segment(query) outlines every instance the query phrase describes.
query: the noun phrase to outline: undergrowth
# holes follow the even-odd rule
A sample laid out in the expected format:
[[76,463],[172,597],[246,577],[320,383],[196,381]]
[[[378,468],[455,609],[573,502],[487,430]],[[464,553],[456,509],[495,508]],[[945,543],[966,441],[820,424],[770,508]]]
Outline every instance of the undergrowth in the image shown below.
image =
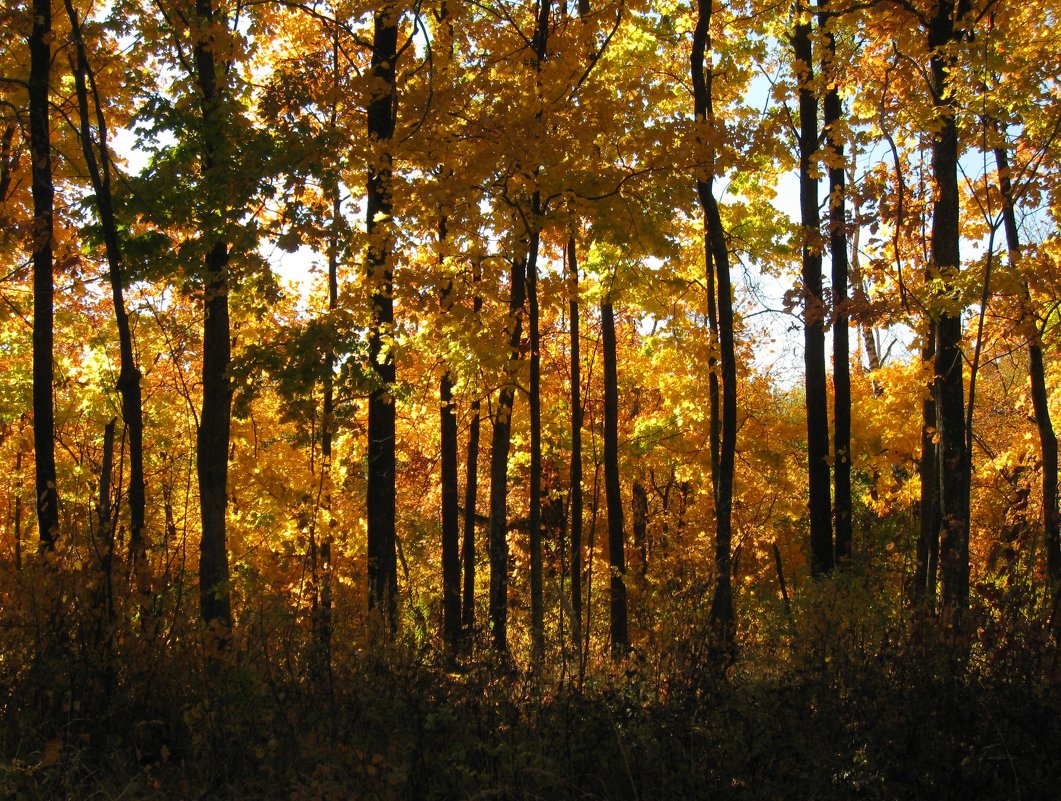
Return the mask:
[[764,606],[745,623],[736,660],[713,665],[693,618],[652,655],[639,650],[621,664],[595,654],[583,678],[553,657],[537,672],[483,650],[455,659],[418,635],[369,636],[352,621],[335,629],[333,657],[325,673],[313,669],[304,646],[273,625],[245,618],[226,648],[207,654],[195,629],[113,640],[105,660],[70,625],[51,647],[7,628],[0,689],[0,799],[166,801],[181,799],[328,801],[344,799],[750,799],[1056,799],[1061,769],[1061,673],[1054,648],[1037,622],[1008,623],[1004,638],[986,617],[969,636],[957,637],[907,612],[881,612],[864,583],[836,581],[805,593],[789,611]]

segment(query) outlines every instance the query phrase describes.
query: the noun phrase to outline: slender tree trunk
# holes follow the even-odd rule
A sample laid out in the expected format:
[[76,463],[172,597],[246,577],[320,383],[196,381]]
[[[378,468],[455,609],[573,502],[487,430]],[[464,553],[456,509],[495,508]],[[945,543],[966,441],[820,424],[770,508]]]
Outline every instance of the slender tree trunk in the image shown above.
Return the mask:
[[[791,38],[799,84],[798,96],[799,114],[799,172],[802,231],[802,284],[804,303],[805,383],[808,447],[808,472],[811,562],[812,574],[817,576],[829,573],[834,564],[830,491],[828,409],[824,338],[825,310],[822,288],[822,246],[818,185],[814,163],[818,148],[818,100],[814,85],[812,35],[810,20],[798,18]],[[801,4],[797,4],[797,14],[805,10]]]
[[23,467],[23,449],[20,432],[18,449],[16,453],[13,522],[14,548],[14,559],[16,572],[22,572],[22,518],[23,510],[22,503],[23,481],[22,473]]
[[618,416],[617,349],[613,305],[608,298],[600,306],[603,356],[604,408],[603,448],[604,454],[605,493],[608,520],[610,581],[610,631],[612,654],[615,659],[625,656],[629,649],[627,598],[625,583],[625,559],[624,526],[618,454]]
[[581,395],[581,378],[578,286],[579,282],[576,242],[572,234],[567,243],[569,294],[570,356],[570,390],[571,442],[569,490],[571,558],[571,586],[570,595],[572,612],[571,629],[572,640],[581,652],[582,632],[582,539],[583,517],[582,430],[583,413]]
[[[820,14],[819,24],[824,33],[826,52],[823,61],[823,75],[829,82],[823,101],[823,122],[825,133],[825,145],[832,157],[829,162],[829,213],[831,272],[834,310],[833,321],[834,444],[833,473],[835,558],[838,563],[849,559],[852,552],[851,440],[851,401],[848,290],[849,275],[847,227],[845,213],[846,192],[843,142],[840,125],[843,110],[838,88],[835,39],[829,25],[828,15]],[[819,0],[820,8],[826,0]]]
[[509,355],[506,382],[500,390],[493,425],[490,471],[490,509],[489,540],[490,582],[490,619],[494,649],[502,653],[507,652],[508,575],[507,506],[507,477],[508,457],[511,439],[511,424],[516,386],[516,376],[525,302],[526,274],[525,256],[521,255],[512,263],[509,311],[507,325]]
[[[332,515],[333,506],[332,485],[333,438],[336,432],[334,374],[337,356],[330,344],[325,354],[324,365],[321,440],[322,504],[325,530],[313,544],[315,551],[312,555],[315,588],[313,629],[316,652],[316,671],[320,679],[330,681],[327,689],[331,689],[332,589],[331,560],[334,521]],[[328,313],[333,314],[338,307],[338,274],[341,227],[343,223],[339,183],[335,181],[331,187],[332,215],[328,249]],[[337,52],[333,48],[333,64],[338,66]],[[336,119],[333,111],[333,126]]]
[[[1026,307],[1024,314],[1028,321],[1029,374],[1033,407],[1040,443],[1042,466],[1041,502],[1045,537],[1046,559],[1051,608],[1051,622],[1055,640],[1061,639],[1061,518],[1058,500],[1058,442],[1049,411],[1049,399],[1040,330],[1031,313],[1029,288],[1025,279],[1023,283]],[[1015,210],[1015,201],[1006,149],[1000,146],[993,149],[998,171],[1004,225],[1011,269],[1018,270],[1022,251]]]
[[[953,298],[941,298],[944,302],[936,323],[935,358],[937,427],[939,434],[938,462],[940,493],[940,559],[944,620],[959,628],[968,605],[969,587],[969,459],[967,454],[963,374],[961,309],[952,309]],[[960,244],[958,173],[958,135],[953,102],[949,95],[949,71],[955,67],[955,57],[940,50],[958,40],[954,17],[956,9],[953,0],[939,0],[930,23],[929,41],[933,97],[940,126],[933,139],[932,157],[936,194],[933,209],[931,248],[934,276],[940,278],[948,295],[958,294],[956,283],[960,269]]]
[[96,645],[102,658],[108,661],[114,620],[113,561],[115,525],[112,515],[111,490],[111,481],[113,470],[116,418],[112,418],[106,425],[104,430],[102,459],[99,477],[97,507],[98,527],[96,537],[96,551],[99,564],[99,582],[93,589],[95,611],[99,616],[97,622]]
[[49,91],[51,62],[52,16],[51,0],[32,0],[33,21],[29,39],[30,71],[28,84],[32,188],[34,212],[32,251],[34,306],[33,327],[33,422],[35,457],[36,499],[40,551],[52,551],[59,532],[59,499],[54,448],[55,435],[53,379],[54,317],[53,250],[53,189],[49,113]]
[[[197,441],[197,461],[202,527],[200,554],[200,611],[204,623],[230,629],[232,623],[226,536],[227,476],[231,410],[231,389],[228,374],[231,356],[229,312],[228,243],[217,238],[205,259],[202,387],[203,397]],[[222,117],[222,91],[218,84],[213,31],[214,19],[212,0],[196,0],[196,14],[200,32],[194,48],[196,81],[200,96],[204,178],[208,182],[218,180],[216,175],[223,152],[224,124]],[[219,210],[211,209],[210,213],[221,217]]]
[[[532,659],[535,664],[539,664],[544,655],[544,621],[541,525],[542,485],[540,368],[540,344],[537,284],[537,262],[540,238],[541,218],[544,212],[540,192],[534,191],[531,198],[530,218],[532,227],[527,263],[527,292],[529,324],[530,365],[529,409],[530,415],[530,473],[529,526]],[[541,69],[547,54],[550,26],[551,0],[539,0],[536,29],[532,44],[535,54],[535,95],[541,99]],[[542,117],[540,109],[535,116],[540,127]]]
[[[75,46],[72,62],[79,113],[81,144],[103,233],[111,293],[119,339],[119,372],[117,387],[121,397],[123,419],[129,438],[129,480],[130,532],[129,549],[133,569],[143,568],[146,548],[146,495],[143,456],[143,414],[140,382],[141,374],[136,364],[130,325],[123,294],[123,261],[120,236],[113,207],[108,130],[93,70],[89,62],[80,24],[72,0],[65,0]],[[95,109],[95,136],[93,136],[89,99],[90,91]]]
[[[465,504],[462,551],[463,579],[463,592],[461,616],[462,627],[466,647],[471,644],[474,633],[475,607],[475,534],[478,487],[478,467],[480,432],[480,402],[477,398],[471,405],[471,418],[469,426],[466,463]],[[473,302],[473,312],[477,321],[482,307],[482,299],[477,290]],[[474,278],[477,284],[480,279],[477,266]]]
[[[706,179],[697,179],[697,194],[704,217],[705,249],[710,251],[717,294],[718,335],[721,369],[721,404],[718,466],[714,482],[716,521],[715,552],[716,583],[710,614],[712,628],[725,650],[733,647],[735,634],[735,613],[732,588],[732,508],[737,420],[736,359],[729,255],[717,200],[713,194],[713,175],[709,172]],[[713,0],[697,0],[697,17],[693,35],[691,66],[695,119],[698,125],[710,126],[714,125],[712,87],[713,79],[707,59],[712,47],[710,29]]]
[[[539,236],[536,230],[532,235],[527,264],[527,294],[529,323],[530,367],[529,404],[530,420],[530,482],[529,515],[530,579],[532,658],[534,664],[539,665],[544,655],[544,625],[541,520],[542,492],[541,406],[540,385],[540,343],[537,283],[537,264]],[[532,200],[532,214],[536,220],[541,212],[539,195],[536,191]]]
[[[922,598],[930,605],[934,605],[937,584],[940,528],[938,456],[935,437],[937,426],[935,391],[935,381],[927,389],[922,401],[921,453],[919,464],[920,487],[920,521],[914,589],[915,597]],[[931,322],[922,348],[921,359],[923,365],[934,366],[935,354],[935,323]]]
[[369,340],[369,361],[377,382],[369,397],[368,428],[367,522],[368,538],[369,608],[380,610],[393,629],[397,624],[397,563],[395,517],[396,471],[395,450],[395,399],[392,392],[396,376],[394,357],[386,343],[393,328],[393,277],[390,263],[394,245],[391,186],[392,174],[391,149],[395,126],[396,87],[395,83],[399,13],[394,3],[388,3],[375,12],[371,67],[376,89],[368,108],[368,138],[379,150],[370,161],[367,183],[366,226],[369,243],[366,270],[372,293],[373,317]]
[[[709,404],[710,424],[709,439],[712,492],[717,497],[720,467],[721,433],[721,399],[718,361],[713,348],[709,357]],[[706,286],[708,323],[712,344],[717,346],[719,338],[718,308],[715,264],[709,236],[705,230],[704,243],[706,272],[705,279]],[[713,177],[707,180],[713,183]]]
[[[452,394],[452,381],[448,366],[444,366],[444,372],[440,380],[440,443],[442,546],[443,592],[443,632],[448,647],[455,651],[461,635],[461,574],[458,469],[458,429]],[[450,311],[451,281],[444,276],[440,304],[443,316]],[[440,218],[439,229],[440,268],[445,270],[444,259],[446,243],[446,219],[444,215]]]

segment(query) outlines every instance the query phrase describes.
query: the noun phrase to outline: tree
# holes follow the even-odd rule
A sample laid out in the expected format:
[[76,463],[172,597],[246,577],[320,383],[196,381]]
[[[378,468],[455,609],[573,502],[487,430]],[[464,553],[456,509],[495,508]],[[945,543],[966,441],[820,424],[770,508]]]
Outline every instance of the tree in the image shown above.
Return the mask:
[[33,208],[32,258],[33,268],[33,421],[36,485],[36,502],[40,547],[41,551],[53,551],[59,532],[59,499],[54,448],[55,443],[53,376],[54,321],[53,240],[54,190],[52,168],[49,108],[51,64],[52,16],[51,0],[32,0],[33,21],[29,38],[30,70],[28,81]]
[[393,395],[395,364],[389,341],[393,330],[393,281],[392,160],[391,150],[395,127],[396,86],[395,82],[399,13],[397,3],[386,3],[374,13],[371,70],[376,83],[368,107],[368,135],[375,151],[368,168],[366,211],[366,227],[369,244],[366,262],[366,276],[372,290],[372,323],[369,335],[369,360],[376,380],[369,399],[367,496],[369,587],[369,607],[381,611],[393,628],[397,622],[397,564],[395,526],[395,399]]
[[[707,263],[714,266],[713,277],[717,305],[722,394],[717,478],[713,476],[715,500],[715,562],[716,584],[711,607],[711,623],[724,648],[732,647],[735,634],[735,615],[732,587],[732,522],[737,424],[736,351],[734,335],[733,292],[731,283],[729,252],[717,199],[714,195],[712,165],[698,166],[696,189],[704,220],[704,254],[710,253]],[[691,64],[695,122],[706,135],[715,124],[712,91],[713,77],[706,61],[711,45],[710,30],[713,0],[698,0],[696,22],[694,30]]]
[[[828,83],[823,100],[823,124],[829,187],[829,235],[833,304],[833,360],[834,410],[833,470],[834,556],[838,563],[851,557],[852,546],[851,439],[851,394],[848,297],[848,242],[845,209],[845,169],[842,127],[843,105],[840,97],[836,42],[828,13],[819,11],[819,26],[824,32],[825,53],[822,59],[822,76]],[[827,6],[826,0],[819,0],[819,9]]]
[[933,209],[931,247],[933,276],[941,281],[943,290],[936,316],[935,357],[935,400],[939,438],[938,463],[940,490],[940,561],[944,617],[953,625],[960,626],[968,604],[969,586],[969,523],[970,463],[966,448],[962,342],[962,311],[957,284],[960,272],[960,222],[959,218],[957,109],[951,91],[951,74],[958,65],[952,47],[960,40],[967,7],[965,0],[940,0],[928,22],[928,44],[930,55],[930,89],[939,127],[932,142],[932,162],[936,193]]
[[811,18],[809,10],[798,3],[792,41],[798,83],[800,208],[802,228],[802,293],[804,301],[804,350],[809,504],[811,559],[811,570],[814,575],[826,574],[833,569],[834,561],[829,465],[828,403],[825,363],[824,329],[826,316],[822,284],[822,244],[816,159],[818,155],[818,96],[815,87]]
[[569,295],[570,427],[571,435],[569,480],[570,487],[569,504],[570,523],[571,631],[572,641],[581,656],[582,646],[582,570],[583,565],[582,546],[583,514],[582,463],[582,435],[583,415],[581,385],[581,365],[579,319],[579,273],[575,236],[570,235],[565,250],[568,269]]
[[623,658],[629,649],[628,618],[627,607],[624,522],[618,452],[618,399],[617,354],[614,312],[609,291],[600,305],[604,389],[603,454],[608,531],[610,582],[610,639],[613,658]]
[[[72,0],[65,0],[75,50],[71,60],[74,77],[80,126],[79,136],[102,230],[108,268],[108,276],[119,339],[120,364],[117,385],[121,398],[122,416],[129,436],[129,496],[130,518],[129,550],[134,569],[144,569],[146,542],[146,493],[144,473],[144,431],[141,389],[141,374],[134,355],[132,333],[125,302],[123,284],[126,271],[123,264],[122,245],[114,205],[112,186],[112,161],[108,140],[108,126],[95,76],[84,41],[81,24]],[[90,103],[90,93],[96,120],[93,127]]]
[[[200,554],[200,609],[203,622],[229,628],[232,622],[226,530],[228,471],[232,393],[229,375],[231,359],[231,340],[229,310],[229,244],[215,229],[202,232],[212,240],[205,258],[203,317],[202,403],[197,442],[197,464],[202,526]],[[226,149],[223,84],[219,81],[217,53],[221,38],[218,34],[212,0],[196,0],[196,34],[194,44],[194,76],[199,95],[203,178],[208,184],[221,181],[222,161]],[[208,219],[222,227],[219,210],[211,208]]]

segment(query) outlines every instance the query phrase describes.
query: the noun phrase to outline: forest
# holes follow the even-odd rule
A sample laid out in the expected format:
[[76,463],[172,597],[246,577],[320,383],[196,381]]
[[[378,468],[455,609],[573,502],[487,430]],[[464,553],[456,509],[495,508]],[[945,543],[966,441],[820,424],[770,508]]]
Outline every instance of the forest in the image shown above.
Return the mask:
[[1061,562],[1056,420],[1061,409],[1061,10],[1042,0],[10,0],[0,14],[0,798],[20,799],[847,799],[1055,799],[1061,783]]

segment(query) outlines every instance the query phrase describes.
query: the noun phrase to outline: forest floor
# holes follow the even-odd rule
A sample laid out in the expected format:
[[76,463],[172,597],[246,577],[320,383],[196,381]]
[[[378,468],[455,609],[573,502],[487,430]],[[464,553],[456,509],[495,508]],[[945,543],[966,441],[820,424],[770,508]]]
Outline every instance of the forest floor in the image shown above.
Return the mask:
[[[738,799],[1008,799],[1056,801],[1061,795],[1061,676],[1053,647],[996,648],[987,660],[982,649],[831,649],[827,657],[810,648],[783,656],[749,649],[723,671],[688,661],[665,672],[636,660],[588,673],[583,681],[539,676],[499,664],[488,655],[456,665],[432,648],[407,643],[335,659],[329,675],[317,676],[276,654],[270,662],[244,655],[199,671],[173,653],[138,672],[125,667],[102,678],[69,667],[30,669],[1,689],[0,798],[105,800],[238,799],[325,801],[344,799]],[[689,642],[675,653],[699,653]]]

